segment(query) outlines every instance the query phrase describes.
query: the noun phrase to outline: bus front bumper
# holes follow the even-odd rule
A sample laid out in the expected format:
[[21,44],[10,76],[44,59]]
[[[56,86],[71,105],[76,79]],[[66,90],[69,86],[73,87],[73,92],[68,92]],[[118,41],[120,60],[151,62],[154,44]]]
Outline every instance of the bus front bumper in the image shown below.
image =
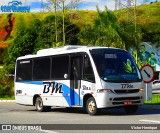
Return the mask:
[[97,93],[97,96],[95,97],[96,103],[98,108],[102,108],[113,107],[120,106],[135,105],[140,105],[144,104],[144,93],[142,92],[138,92],[140,93],[124,94],[119,94],[119,95],[112,93]]

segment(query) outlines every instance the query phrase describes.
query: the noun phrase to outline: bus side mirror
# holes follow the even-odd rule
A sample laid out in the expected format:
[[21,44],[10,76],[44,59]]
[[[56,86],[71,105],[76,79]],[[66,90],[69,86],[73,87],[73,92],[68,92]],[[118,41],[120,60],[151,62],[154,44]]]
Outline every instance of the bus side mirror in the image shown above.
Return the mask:
[[67,79],[68,78],[68,74],[64,74],[64,78]]

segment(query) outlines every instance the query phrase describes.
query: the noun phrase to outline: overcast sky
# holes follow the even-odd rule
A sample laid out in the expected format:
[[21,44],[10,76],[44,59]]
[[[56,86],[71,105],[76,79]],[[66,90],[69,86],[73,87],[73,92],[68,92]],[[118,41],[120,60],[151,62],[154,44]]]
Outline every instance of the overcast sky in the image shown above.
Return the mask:
[[[96,10],[96,6],[98,6],[100,10],[104,10],[105,6],[106,6],[109,8],[107,9],[114,10],[115,6],[115,0],[79,0],[81,1],[78,6],[78,9],[85,9],[92,10]],[[8,2],[15,1],[21,1],[24,6],[26,1],[27,1],[27,5],[30,6],[31,10],[31,12],[38,12],[42,11],[42,6],[41,1],[43,1],[43,5],[46,5],[47,1],[48,0],[0,0],[0,7],[4,5],[8,5]],[[144,0],[137,0],[137,5],[141,4]],[[67,4],[73,0],[65,0],[66,5]],[[149,2],[153,2],[157,0],[148,0],[148,4]],[[125,4],[127,0],[120,0]],[[2,12],[0,9],[0,13]]]

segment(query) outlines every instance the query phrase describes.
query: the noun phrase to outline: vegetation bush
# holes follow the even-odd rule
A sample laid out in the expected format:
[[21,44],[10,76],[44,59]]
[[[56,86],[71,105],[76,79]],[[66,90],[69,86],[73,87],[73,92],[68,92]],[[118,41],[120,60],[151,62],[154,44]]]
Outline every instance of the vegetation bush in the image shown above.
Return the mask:
[[4,69],[0,69],[0,80],[1,78],[0,83],[0,97],[8,97],[6,96],[10,97],[14,95],[13,82],[13,77],[11,77],[5,76],[5,72]]
[[0,85],[0,97],[10,97],[14,95],[14,93],[13,86],[11,85],[3,85],[5,86]]

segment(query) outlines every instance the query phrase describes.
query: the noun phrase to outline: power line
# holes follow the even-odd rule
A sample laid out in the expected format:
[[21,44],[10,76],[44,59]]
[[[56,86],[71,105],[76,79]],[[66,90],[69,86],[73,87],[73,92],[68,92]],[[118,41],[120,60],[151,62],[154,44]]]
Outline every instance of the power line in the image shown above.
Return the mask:
[[115,0],[115,10],[118,10],[124,8],[130,8],[134,6],[134,0]]

